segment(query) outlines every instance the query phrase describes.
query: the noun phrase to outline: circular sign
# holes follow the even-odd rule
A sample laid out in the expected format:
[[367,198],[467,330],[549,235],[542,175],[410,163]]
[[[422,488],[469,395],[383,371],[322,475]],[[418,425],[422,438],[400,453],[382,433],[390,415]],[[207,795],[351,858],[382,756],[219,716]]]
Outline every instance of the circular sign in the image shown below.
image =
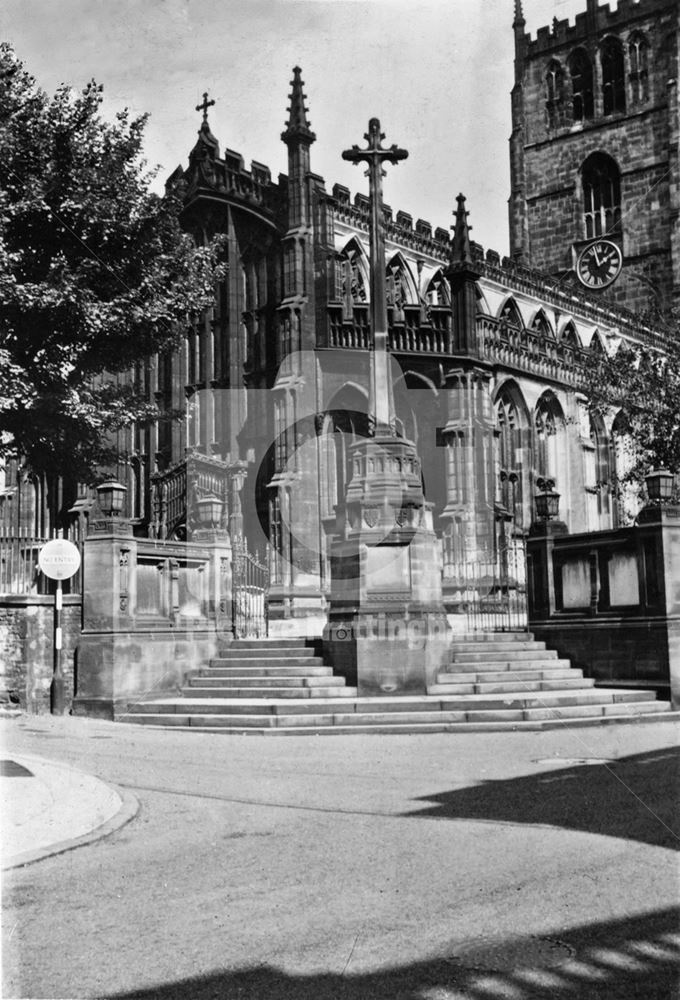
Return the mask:
[[80,552],[77,546],[65,539],[53,539],[45,544],[40,550],[38,560],[39,568],[49,579],[60,580],[70,579],[78,570],[81,562]]

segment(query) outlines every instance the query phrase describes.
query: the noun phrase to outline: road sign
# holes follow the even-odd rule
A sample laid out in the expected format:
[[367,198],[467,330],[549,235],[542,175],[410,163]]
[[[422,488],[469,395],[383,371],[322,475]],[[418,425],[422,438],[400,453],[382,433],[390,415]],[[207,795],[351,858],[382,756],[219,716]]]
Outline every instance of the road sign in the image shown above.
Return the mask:
[[39,568],[49,578],[55,580],[62,580],[69,579],[78,571],[81,561],[80,551],[76,545],[64,539],[53,539],[45,544],[40,550],[38,560]]

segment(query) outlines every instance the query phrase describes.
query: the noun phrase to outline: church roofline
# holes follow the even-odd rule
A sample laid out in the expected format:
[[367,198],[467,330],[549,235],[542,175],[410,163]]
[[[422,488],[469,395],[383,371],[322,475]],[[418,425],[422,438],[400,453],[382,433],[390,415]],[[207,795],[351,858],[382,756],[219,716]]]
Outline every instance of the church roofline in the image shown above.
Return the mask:
[[[660,349],[665,347],[665,335],[634,312],[612,303],[599,303],[588,299],[587,293],[572,285],[566,287],[560,279],[520,263],[491,249],[486,250],[478,243],[470,241],[471,259],[481,273],[480,278],[500,283],[511,292],[523,293],[553,306],[564,312],[604,328],[614,328],[632,339]],[[452,242],[446,229],[436,228],[432,236],[428,236],[401,220],[413,218],[405,213],[397,212],[397,221],[392,221],[392,210],[386,205],[386,239],[406,249],[432,257],[445,269],[450,261]],[[355,194],[353,204],[349,189],[336,183],[333,187],[332,203],[336,217],[351,227],[367,234],[370,221],[368,196],[359,193]]]

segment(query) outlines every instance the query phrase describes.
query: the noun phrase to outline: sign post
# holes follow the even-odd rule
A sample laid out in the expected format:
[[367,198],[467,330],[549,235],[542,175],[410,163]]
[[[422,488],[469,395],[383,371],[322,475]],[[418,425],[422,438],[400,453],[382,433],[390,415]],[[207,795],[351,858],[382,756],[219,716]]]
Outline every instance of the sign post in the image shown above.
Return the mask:
[[81,562],[80,551],[76,545],[60,537],[48,542],[41,548],[38,559],[39,568],[49,578],[57,581],[54,610],[54,642],[53,675],[50,691],[50,699],[51,715],[64,715],[65,706],[64,679],[61,660],[62,642],[62,633],[61,616],[63,601],[62,580],[71,578],[78,570]]

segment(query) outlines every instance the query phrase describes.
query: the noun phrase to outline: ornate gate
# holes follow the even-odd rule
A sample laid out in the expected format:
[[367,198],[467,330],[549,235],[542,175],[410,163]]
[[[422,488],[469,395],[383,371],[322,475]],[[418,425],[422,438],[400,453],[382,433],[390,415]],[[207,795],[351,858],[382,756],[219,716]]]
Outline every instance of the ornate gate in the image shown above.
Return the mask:
[[234,638],[259,638],[268,636],[268,607],[269,573],[266,561],[249,552],[245,538],[236,538],[233,543],[232,554],[232,627]]
[[473,559],[467,558],[457,559],[454,566],[450,566],[444,580],[448,604],[461,614],[467,614],[469,631],[528,631],[528,619],[526,577],[526,545],[523,536],[497,538],[496,552],[486,557],[481,553]]

